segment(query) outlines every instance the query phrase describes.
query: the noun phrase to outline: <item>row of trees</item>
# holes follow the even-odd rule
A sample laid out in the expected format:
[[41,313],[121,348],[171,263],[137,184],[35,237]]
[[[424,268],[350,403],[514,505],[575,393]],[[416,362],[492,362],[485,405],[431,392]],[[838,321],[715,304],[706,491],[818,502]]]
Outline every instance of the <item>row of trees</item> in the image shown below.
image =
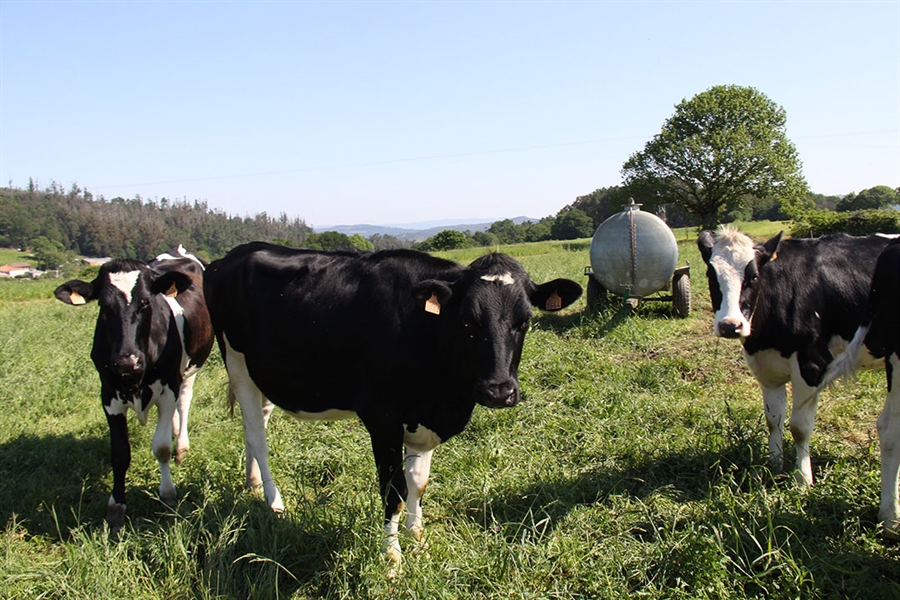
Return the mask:
[[[742,205],[722,216],[719,222],[774,220],[794,220],[794,234],[817,235],[838,231],[864,235],[875,231],[900,234],[900,212],[890,208],[900,204],[900,191],[881,185],[844,196],[831,196],[809,193],[801,205],[806,208],[789,213],[776,198],[745,197]],[[497,221],[484,232],[470,232],[446,231],[413,246],[418,249],[435,251],[477,246],[493,246],[535,241],[576,239],[590,237],[603,221],[621,210],[634,191],[622,186],[597,189],[589,194],[576,198],[574,202],[564,207],[554,216],[545,217],[536,223],[528,221],[517,225],[511,220]],[[701,219],[680,206],[665,204],[659,196],[653,196],[642,201],[642,209],[662,216],[671,227],[701,226]]]
[[229,216],[223,212],[209,209],[205,202],[172,201],[165,198],[158,201],[144,200],[137,196],[132,199],[94,197],[74,184],[68,191],[55,183],[41,192],[31,181],[27,189],[0,188],[0,246],[27,249],[37,245],[39,249],[90,256],[111,256],[146,259],[179,243],[189,244],[193,250],[202,256],[211,257],[220,256],[238,244],[257,239],[280,240],[285,244],[302,245],[313,235],[313,230],[301,219],[289,217],[283,213],[274,219],[264,212],[251,217]]

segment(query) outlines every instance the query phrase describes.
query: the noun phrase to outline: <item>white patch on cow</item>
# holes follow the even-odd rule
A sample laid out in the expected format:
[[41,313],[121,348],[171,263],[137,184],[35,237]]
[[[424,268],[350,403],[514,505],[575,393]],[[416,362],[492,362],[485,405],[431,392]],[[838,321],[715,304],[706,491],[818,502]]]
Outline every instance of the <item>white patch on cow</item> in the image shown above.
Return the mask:
[[184,326],[185,322],[184,309],[178,302],[177,297],[162,295],[170,309],[176,325],[182,349],[180,371],[184,374],[188,372],[190,361],[190,357],[185,347],[185,341]]
[[[865,369],[874,368],[878,368],[883,366],[883,358],[875,358],[863,344],[858,352],[854,368],[861,368]],[[834,358],[841,356],[848,348],[850,342],[840,336],[834,335],[829,342],[828,349]]]
[[716,311],[713,325],[714,333],[719,336],[719,324],[724,321],[735,323],[741,337],[750,336],[751,324],[744,316],[740,308],[740,299],[744,273],[747,266],[755,257],[753,241],[749,237],[734,229],[724,228],[717,232],[716,241],[712,250],[709,262],[715,271],[722,296],[722,302]]
[[480,278],[485,281],[496,282],[503,284],[504,286],[508,286],[513,285],[515,282],[510,272],[507,272],[501,275],[484,275]]
[[408,424],[404,424],[404,444],[407,448],[417,452],[429,452],[438,446],[442,440],[435,432],[420,424],[412,431]]
[[205,270],[202,262],[196,256],[185,249],[182,244],[179,244],[175,250],[176,255],[173,255],[167,252],[161,254],[155,257],[155,261],[174,260],[182,258],[193,260],[199,265],[202,270]]
[[149,412],[152,407],[157,404],[157,400],[163,392],[170,388],[165,387],[158,381],[151,383],[152,396],[151,400],[147,406],[141,407],[140,404],[141,397],[139,391],[137,394],[129,393],[125,395],[117,391],[116,395],[112,398],[110,404],[104,407],[107,414],[111,416],[125,414],[130,407],[135,413],[136,417],[143,427],[147,424]]
[[900,234],[894,234],[876,233],[877,236],[888,239],[895,239],[899,237],[900,237]]
[[308,421],[332,421],[352,418],[356,416],[355,411],[335,409],[329,409],[319,412],[297,411],[284,411],[299,420]]
[[109,283],[122,292],[126,299],[126,303],[130,304],[132,300],[132,293],[135,287],[137,281],[140,275],[140,271],[134,271],[109,273]]

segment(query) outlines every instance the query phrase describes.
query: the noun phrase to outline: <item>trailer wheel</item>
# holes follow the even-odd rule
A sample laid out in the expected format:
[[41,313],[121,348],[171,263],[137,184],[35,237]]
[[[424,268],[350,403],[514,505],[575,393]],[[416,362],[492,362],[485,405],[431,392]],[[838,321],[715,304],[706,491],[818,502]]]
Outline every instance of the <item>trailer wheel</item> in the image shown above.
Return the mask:
[[676,273],[673,279],[673,305],[676,315],[682,318],[688,317],[691,312],[691,299],[690,278],[687,273]]
[[587,306],[589,311],[599,311],[606,308],[608,300],[607,291],[600,282],[597,281],[593,276],[589,276],[587,286]]

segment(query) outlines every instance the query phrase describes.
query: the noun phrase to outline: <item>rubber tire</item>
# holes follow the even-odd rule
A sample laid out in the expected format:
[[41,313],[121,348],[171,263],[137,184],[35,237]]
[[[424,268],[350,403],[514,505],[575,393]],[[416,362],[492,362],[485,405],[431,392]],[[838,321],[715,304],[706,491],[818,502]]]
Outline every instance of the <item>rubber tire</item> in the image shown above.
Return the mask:
[[690,278],[688,274],[677,274],[673,280],[673,305],[676,315],[682,318],[688,317],[691,312],[691,297]]

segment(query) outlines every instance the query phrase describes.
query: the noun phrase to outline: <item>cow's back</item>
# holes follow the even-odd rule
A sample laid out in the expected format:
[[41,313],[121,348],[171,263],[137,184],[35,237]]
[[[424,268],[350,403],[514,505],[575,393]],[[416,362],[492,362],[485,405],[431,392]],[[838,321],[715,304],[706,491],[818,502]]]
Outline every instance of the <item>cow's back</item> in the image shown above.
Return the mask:
[[[244,355],[251,377],[263,393],[281,407],[315,411],[326,408],[353,410],[370,385],[393,380],[399,373],[419,375],[424,383],[440,363],[436,358],[440,335],[434,320],[428,320],[422,306],[416,303],[411,291],[416,282],[461,271],[455,263],[408,251],[389,251],[372,253],[320,252],[253,243],[237,247],[224,258],[211,263],[204,276],[204,289],[212,323],[224,352],[224,342]],[[415,382],[403,381],[405,386],[414,386]]]
[[776,348],[784,344],[781,340],[786,337],[807,338],[811,335],[841,335],[849,340],[859,324],[868,293],[876,258],[888,240],[878,236],[858,237],[837,235],[813,239],[793,238],[782,240],[776,259],[766,264],[760,273],[760,293],[756,312],[753,317],[753,329],[748,343]]
[[[753,317],[751,335],[744,341],[744,349],[751,355],[761,350],[774,349],[786,357],[798,352],[801,365],[812,364],[812,370],[803,377],[816,379],[831,359],[829,344],[837,336],[850,341],[859,325],[866,303],[876,258],[890,240],[882,236],[854,237],[840,234],[813,239],[794,238],[782,240],[775,259],[767,263],[760,271],[759,296]],[[812,385],[818,381],[807,381]]]

